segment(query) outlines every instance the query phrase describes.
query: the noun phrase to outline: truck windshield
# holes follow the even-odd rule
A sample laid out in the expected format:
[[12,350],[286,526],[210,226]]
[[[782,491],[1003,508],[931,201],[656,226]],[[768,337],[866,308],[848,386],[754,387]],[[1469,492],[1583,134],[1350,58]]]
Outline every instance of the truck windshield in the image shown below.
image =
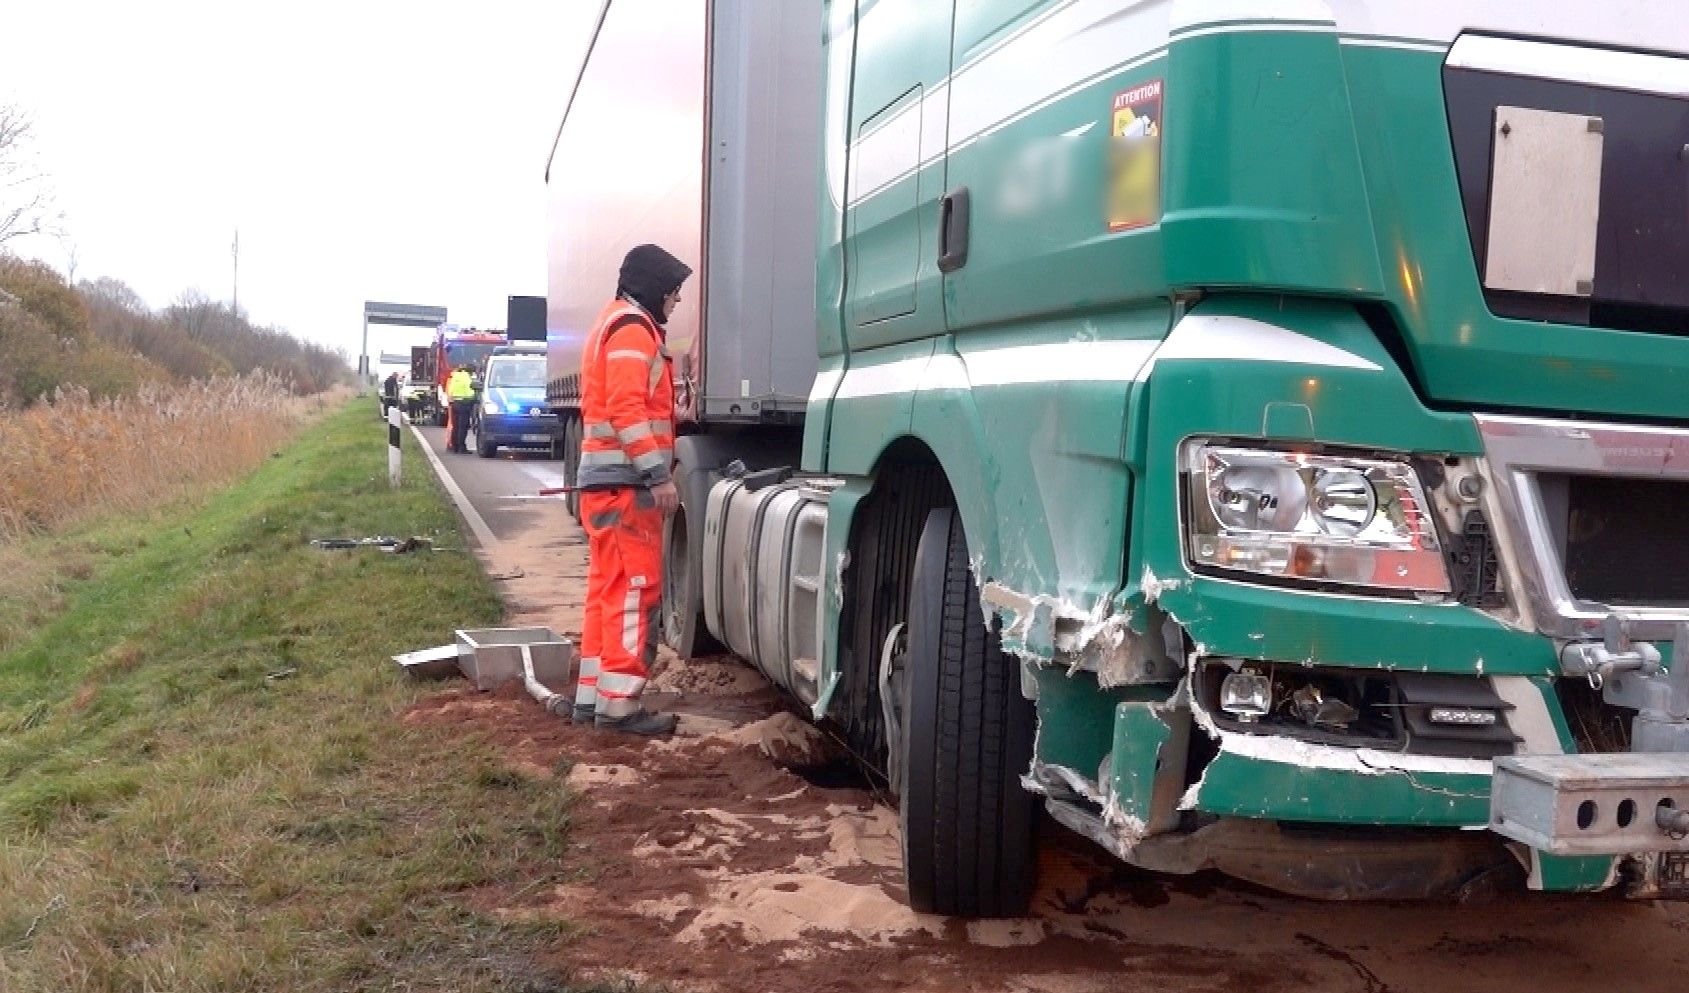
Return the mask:
[[473,367],[478,366],[499,346],[495,343],[446,343],[445,348],[446,357],[450,368],[455,369],[468,366]]
[[545,386],[546,364],[544,358],[496,358],[489,363],[486,381],[487,387],[516,388]]

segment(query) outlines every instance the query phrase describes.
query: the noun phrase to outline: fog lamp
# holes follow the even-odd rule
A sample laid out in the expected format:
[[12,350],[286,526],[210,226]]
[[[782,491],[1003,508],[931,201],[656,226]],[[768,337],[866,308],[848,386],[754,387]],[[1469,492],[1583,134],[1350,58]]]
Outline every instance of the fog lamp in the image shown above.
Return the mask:
[[1220,685],[1220,706],[1222,711],[1242,721],[1253,721],[1270,713],[1272,701],[1272,686],[1269,678],[1257,672],[1245,670],[1226,675]]

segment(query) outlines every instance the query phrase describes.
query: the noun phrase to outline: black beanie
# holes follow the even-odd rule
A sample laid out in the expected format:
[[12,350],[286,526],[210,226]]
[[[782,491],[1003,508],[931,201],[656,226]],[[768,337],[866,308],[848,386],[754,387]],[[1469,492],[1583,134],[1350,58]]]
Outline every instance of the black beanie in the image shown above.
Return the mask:
[[643,244],[632,249],[625,257],[619,273],[618,295],[631,299],[647,310],[660,323],[663,317],[662,304],[665,297],[679,288],[692,273],[691,268],[660,247],[652,244]]

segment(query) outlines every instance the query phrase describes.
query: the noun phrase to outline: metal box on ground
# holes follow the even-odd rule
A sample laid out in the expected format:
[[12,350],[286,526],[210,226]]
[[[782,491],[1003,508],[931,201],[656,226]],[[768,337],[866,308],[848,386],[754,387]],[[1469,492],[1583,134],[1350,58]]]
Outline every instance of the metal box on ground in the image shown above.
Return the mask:
[[575,652],[572,643],[545,627],[458,630],[457,634],[459,653],[458,660],[461,671],[479,690],[490,691],[509,681],[523,679],[525,655],[532,660],[535,678],[550,689],[568,685]]

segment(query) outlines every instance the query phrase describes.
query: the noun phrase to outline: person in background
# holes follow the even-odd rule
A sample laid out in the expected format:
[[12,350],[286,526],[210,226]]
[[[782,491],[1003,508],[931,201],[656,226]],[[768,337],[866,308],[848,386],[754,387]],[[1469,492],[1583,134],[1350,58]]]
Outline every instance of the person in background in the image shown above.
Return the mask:
[[466,439],[473,410],[474,390],[473,380],[468,365],[456,367],[448,379],[447,388],[450,412],[448,451],[467,454]]
[[386,420],[392,408],[398,404],[399,382],[397,372],[390,372],[384,382],[383,387],[382,418]]
[[680,288],[693,270],[660,247],[642,244],[628,253],[621,267],[616,297],[604,308],[586,345],[582,368],[582,416],[586,430],[578,472],[581,519],[589,541],[588,582],[574,720],[591,721],[599,728],[652,737],[673,733],[678,718],[645,710],[640,701],[654,662],[661,604],[664,517],[679,506],[679,493],[671,477],[674,440],[674,383],[664,327],[680,300]]

